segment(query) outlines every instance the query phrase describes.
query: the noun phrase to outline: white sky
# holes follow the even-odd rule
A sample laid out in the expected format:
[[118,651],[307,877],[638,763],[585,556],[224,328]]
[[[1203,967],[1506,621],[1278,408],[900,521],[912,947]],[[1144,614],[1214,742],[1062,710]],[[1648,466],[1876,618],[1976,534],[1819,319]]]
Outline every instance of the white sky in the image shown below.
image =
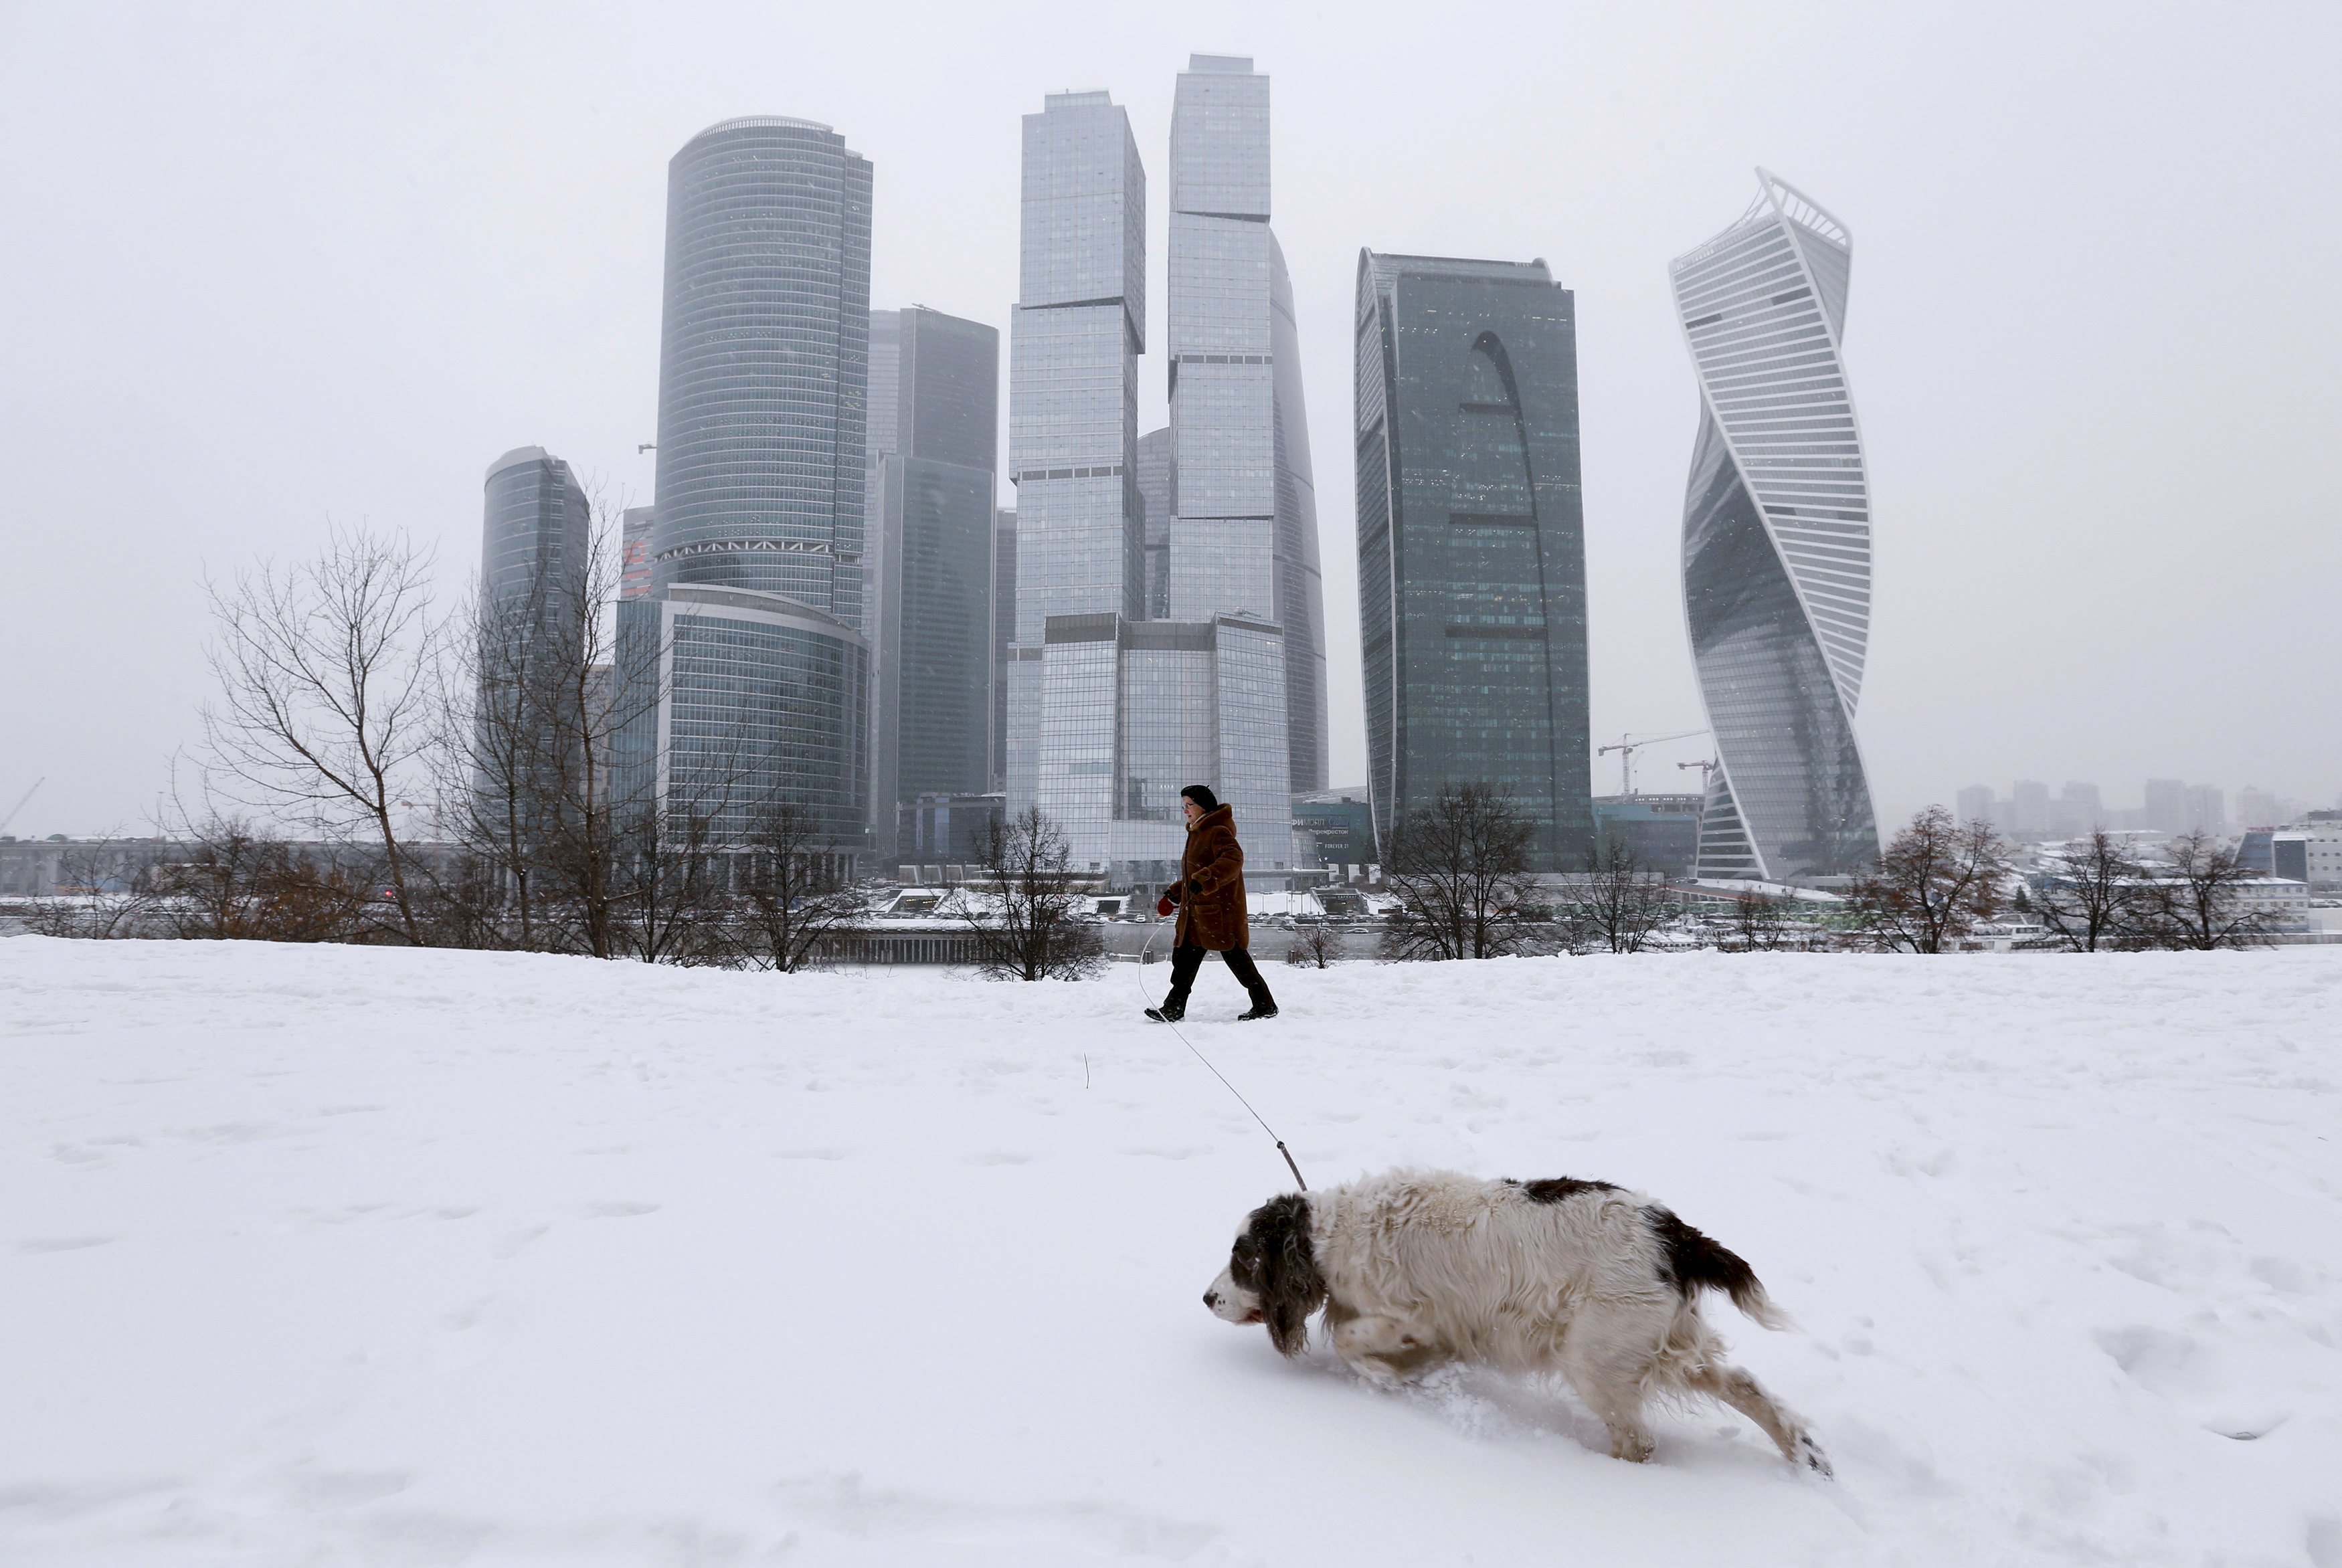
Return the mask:
[[[1666,264],[1740,212],[1760,162],[1815,195],[1855,235],[1847,353],[1875,485],[1877,605],[1860,725],[1882,815],[1891,822],[1972,782],[2095,780],[2122,806],[2154,775],[2270,789],[2327,805],[2342,791],[2342,546],[2332,451],[2342,412],[2342,6],[1976,4],[1948,5],[236,5],[136,8],[15,2],[0,26],[0,468],[10,489],[0,592],[0,814],[46,774],[14,833],[140,831],[205,690],[202,574],[309,548],[329,518],[369,518],[436,542],[451,588],[477,563],[484,467],[506,448],[537,442],[638,501],[649,499],[666,159],[705,125],[746,112],[827,120],[876,165],[873,305],[921,303],[1002,326],[1016,287],[1018,120],[1055,89],[1106,87],[1129,107],[1150,175],[1152,342],[1159,342],[1169,100],[1189,51],[1249,54],[1275,80],[1275,221],[1296,278],[1326,560],[1336,783],[1362,780],[1349,434],[1350,317],[1357,248],[1547,260],[1578,303],[1596,740],[1701,724],[1677,597],[1678,525],[1696,394],[1667,295]],[[1646,753],[1639,783],[1674,788],[1695,741]],[[1144,429],[1164,422],[1160,358],[1143,366]]]

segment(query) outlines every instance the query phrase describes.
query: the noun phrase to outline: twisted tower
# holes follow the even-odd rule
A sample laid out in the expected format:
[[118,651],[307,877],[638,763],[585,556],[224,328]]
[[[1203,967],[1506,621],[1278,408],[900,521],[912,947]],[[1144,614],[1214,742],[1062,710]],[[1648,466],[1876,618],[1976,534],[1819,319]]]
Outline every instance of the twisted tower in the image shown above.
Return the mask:
[[1760,168],[1758,198],[1724,232],[1670,264],[1675,297],[1700,385],[1702,407],[1686,504],[1683,549],[1686,614],[1697,674],[1720,764],[1710,782],[1697,853],[1699,875],[1792,881],[1853,872],[1877,855],[1876,821],[1854,724],[1864,671],[1871,608],[1870,520],[1866,470],[1841,354],[1851,242],[1846,227],[1787,183]]

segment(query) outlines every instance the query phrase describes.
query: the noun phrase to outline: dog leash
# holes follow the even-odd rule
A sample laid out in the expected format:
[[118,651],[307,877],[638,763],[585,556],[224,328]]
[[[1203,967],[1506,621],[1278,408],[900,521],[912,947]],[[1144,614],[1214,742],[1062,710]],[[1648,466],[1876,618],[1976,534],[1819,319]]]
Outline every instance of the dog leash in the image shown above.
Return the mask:
[[[1286,1144],[1232,1083],[1187,1038],[1176,1022],[1166,1016],[1162,1019],[1186,1046],[1238,1101],[1272,1140],[1303,1192],[1308,1192],[1306,1183]],[[1164,916],[1158,911],[1153,921],[1148,937],[1142,948],[1136,975],[1143,1000],[1148,994],[1144,980],[1144,970],[1156,934],[1159,932]]]

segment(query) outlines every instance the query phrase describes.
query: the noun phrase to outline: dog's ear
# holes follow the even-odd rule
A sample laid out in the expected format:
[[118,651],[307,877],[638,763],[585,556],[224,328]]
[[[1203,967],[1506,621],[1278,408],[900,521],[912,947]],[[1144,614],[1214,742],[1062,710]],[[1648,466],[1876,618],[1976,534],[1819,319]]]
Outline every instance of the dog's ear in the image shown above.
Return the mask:
[[1307,1198],[1286,1194],[1259,1207],[1250,1218],[1249,1232],[1258,1249],[1258,1278],[1262,1316],[1276,1349],[1287,1357],[1298,1355],[1306,1346],[1308,1317],[1323,1303],[1328,1290],[1315,1261]]

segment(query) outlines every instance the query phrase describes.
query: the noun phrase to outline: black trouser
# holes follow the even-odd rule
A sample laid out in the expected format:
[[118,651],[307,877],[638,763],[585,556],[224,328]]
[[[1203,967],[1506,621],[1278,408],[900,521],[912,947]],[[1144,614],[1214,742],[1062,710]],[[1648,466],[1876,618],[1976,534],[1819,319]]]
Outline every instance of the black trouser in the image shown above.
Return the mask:
[[[1165,1007],[1183,1010],[1207,950],[1196,945],[1176,946],[1171,953],[1172,980]],[[1236,947],[1221,952],[1225,964],[1257,1004],[1275,1005],[1269,989],[1245,948]]]

